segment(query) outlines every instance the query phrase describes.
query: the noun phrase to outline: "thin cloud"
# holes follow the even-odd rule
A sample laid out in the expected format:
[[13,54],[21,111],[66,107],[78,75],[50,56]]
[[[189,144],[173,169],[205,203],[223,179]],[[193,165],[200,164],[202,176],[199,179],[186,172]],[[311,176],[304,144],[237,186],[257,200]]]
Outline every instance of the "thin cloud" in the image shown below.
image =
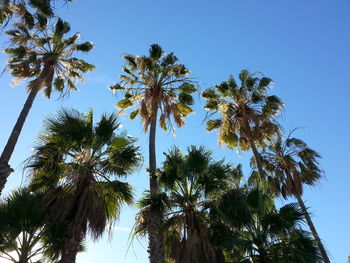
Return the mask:
[[131,229],[129,228],[118,227],[114,227],[113,230],[115,231],[130,232],[131,232]]
[[95,72],[91,74],[86,76],[85,78],[86,82],[91,82],[95,83],[102,84],[106,85],[106,87],[112,83],[113,83],[117,80],[111,78],[111,77],[106,74],[98,72]]

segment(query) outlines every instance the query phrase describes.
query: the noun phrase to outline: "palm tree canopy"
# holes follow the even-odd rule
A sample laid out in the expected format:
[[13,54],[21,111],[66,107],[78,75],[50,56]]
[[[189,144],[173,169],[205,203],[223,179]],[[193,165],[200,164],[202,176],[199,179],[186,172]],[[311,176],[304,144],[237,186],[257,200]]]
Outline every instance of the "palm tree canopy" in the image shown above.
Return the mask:
[[35,25],[32,29],[21,23],[14,24],[14,28],[6,32],[10,37],[11,47],[6,49],[5,52],[10,55],[7,66],[11,74],[15,79],[15,84],[24,79],[31,79],[28,86],[29,90],[38,85],[43,89],[45,96],[50,97],[53,89],[61,93],[77,89],[75,84],[77,80],[83,80],[83,74],[94,69],[94,66],[81,59],[71,56],[77,51],[87,52],[91,50],[93,46],[91,42],[85,42],[77,45],[79,34],[77,33],[67,38],[63,38],[70,30],[69,22],[65,22],[58,18],[51,31],[49,28],[50,24],[47,18],[43,16],[36,16]]
[[211,227],[213,243],[222,248],[226,255],[227,262],[242,262],[264,263],[275,262],[281,263],[312,262],[320,262],[320,256],[315,242],[306,231],[302,230],[301,225],[304,215],[298,205],[294,203],[283,206],[279,209],[275,208],[273,197],[262,190],[243,187],[239,189],[232,189],[223,195],[221,197],[211,211]]
[[1,223],[0,227],[1,229],[0,233],[1,233],[0,249],[5,251],[9,248],[13,248],[16,242],[16,238],[20,235],[21,232],[26,232],[30,234],[33,234],[41,228],[43,223],[43,211],[40,207],[41,198],[38,194],[34,195],[28,191],[22,189],[12,192],[0,205],[0,219]]
[[[283,105],[280,99],[276,96],[272,95],[268,95],[268,91],[272,83],[272,79],[265,77],[260,77],[255,73],[251,74],[246,70],[242,70],[238,77],[241,82],[241,86],[239,86],[233,76],[230,76],[229,80],[221,83],[213,88],[206,89],[202,94],[206,101],[205,109],[208,110],[207,119],[207,130],[211,131],[219,128],[219,142],[226,145],[231,148],[239,147],[243,150],[247,150],[251,147],[249,141],[250,139],[262,146],[265,145],[264,140],[270,137],[276,133],[278,127],[275,118],[279,113]],[[215,118],[216,113],[221,114],[220,118]]]
[[[167,257],[177,263],[190,262],[217,262],[217,254],[215,249],[211,244],[209,238],[207,208],[208,198],[213,197],[220,192],[227,188],[231,181],[240,180],[240,175],[233,170],[230,166],[222,161],[214,161],[210,152],[203,147],[192,146],[187,148],[187,153],[183,154],[179,148],[175,147],[165,154],[165,160],[158,171],[159,175],[159,183],[163,191],[158,197],[158,202],[163,208],[165,217],[164,222],[161,228],[165,236],[165,248]],[[136,232],[143,234],[147,221],[144,217],[145,213],[152,203],[148,194],[144,199],[140,201],[141,211],[138,217],[138,225],[136,225]]]
[[321,177],[323,172],[320,167],[319,162],[320,155],[315,151],[308,147],[308,145],[303,141],[294,137],[293,138],[290,133],[287,138],[283,140],[282,136],[276,137],[267,148],[262,153],[264,167],[268,174],[269,186],[277,193],[282,193],[283,197],[301,195],[303,194],[303,184],[314,185]]
[[[17,19],[24,23],[30,27],[34,27],[35,23],[35,16],[54,17],[54,10],[53,5],[56,0],[31,0],[27,1],[23,0],[0,0],[0,25],[2,26],[8,24],[9,20],[15,15]],[[74,0],[64,0],[64,2],[70,2]]]
[[[0,257],[6,258],[14,263],[31,262],[40,263],[42,259],[49,260],[49,262],[58,262],[62,248],[62,243],[64,236],[67,231],[67,224],[61,223],[47,224],[45,216],[46,212],[43,205],[44,191],[39,191],[33,192],[26,188],[13,191],[5,200],[0,203]],[[81,250],[85,249],[82,243]]]
[[[45,212],[41,203],[43,196],[42,192],[33,193],[26,189],[21,189],[13,191],[0,205],[0,257],[6,258],[15,263],[18,262],[32,262],[33,259],[40,255],[42,256],[46,254],[48,250],[57,251],[54,247],[49,249],[48,243],[43,240],[44,236],[48,234],[49,232],[45,224]],[[52,243],[57,241],[57,234],[56,237],[51,239]],[[57,259],[52,256],[52,260]]]
[[190,196],[192,197],[189,199],[196,198],[192,201],[196,202],[201,199],[207,197],[224,188],[228,182],[228,179],[231,174],[231,168],[228,164],[224,164],[224,160],[218,161],[214,161],[212,158],[212,153],[203,147],[191,146],[187,148],[187,154],[185,155],[176,147],[172,148],[169,153],[165,153],[165,160],[160,171],[159,177],[160,185],[166,190],[172,191],[184,196]]
[[111,91],[124,90],[124,98],[115,105],[123,112],[126,108],[133,107],[137,108],[129,114],[132,120],[139,114],[144,124],[144,130],[146,132],[153,116],[155,116],[156,111],[160,110],[159,123],[162,128],[166,130],[169,126],[173,129],[171,122],[171,116],[179,128],[184,125],[183,118],[193,111],[190,107],[193,103],[193,98],[191,94],[197,90],[195,87],[189,71],[185,65],[176,63],[178,60],[174,53],[165,54],[162,48],[158,44],[154,44],[150,47],[148,56],[125,55],[124,58],[126,64],[123,69],[124,73],[120,76],[121,82],[111,87]]
[[44,189],[48,192],[43,200],[51,221],[73,221],[81,226],[83,236],[88,229],[94,238],[98,238],[104,231],[107,222],[113,223],[115,219],[119,217],[120,209],[123,203],[131,204],[133,199],[132,188],[129,184],[118,180],[117,177],[125,176],[131,173],[138,165],[140,159],[138,148],[134,144],[135,140],[124,133],[116,134],[119,124],[115,114],[103,115],[99,121],[94,126],[92,110],[85,115],[74,110],[62,110],[55,116],[51,117],[46,120],[44,131],[39,137],[39,143],[30,159],[27,167],[30,171],[32,181],[30,185],[33,190]]
[[[28,9],[27,4],[23,1],[19,1],[1,0],[0,3],[0,24],[1,26],[6,25],[8,24],[10,19],[15,15],[24,23],[29,26],[32,27],[34,26],[34,17],[32,13],[28,11]],[[43,7],[45,6],[40,6]],[[52,15],[51,13],[50,16]]]

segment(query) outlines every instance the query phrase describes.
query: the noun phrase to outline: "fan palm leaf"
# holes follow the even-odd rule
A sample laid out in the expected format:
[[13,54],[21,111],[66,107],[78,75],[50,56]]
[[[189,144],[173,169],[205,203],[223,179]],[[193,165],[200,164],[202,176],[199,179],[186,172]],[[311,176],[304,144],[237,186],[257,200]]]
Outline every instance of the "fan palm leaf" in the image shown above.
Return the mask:
[[39,137],[39,145],[35,148],[35,152],[30,159],[27,167],[31,174],[31,189],[36,190],[45,190],[44,205],[47,212],[47,221],[52,222],[65,222],[69,225],[66,237],[63,243],[62,262],[74,262],[81,242],[89,231],[93,239],[99,238],[105,230],[108,224],[113,224],[118,217],[123,204],[131,204],[133,199],[132,188],[129,184],[117,179],[131,173],[136,167],[140,159],[137,148],[134,144],[135,140],[123,133],[115,134],[119,127],[116,115],[103,115],[97,124],[93,124],[93,112],[89,111],[86,115],[74,110],[62,110],[57,115],[46,120],[44,131]]
[[[35,18],[49,18],[54,16],[54,9],[53,7],[56,1],[54,0],[31,0],[27,1],[23,0],[0,0],[0,26],[4,27],[9,24],[10,20],[14,17],[22,23],[30,27],[34,27],[35,23]],[[73,0],[64,0],[64,2],[70,2]]]
[[274,204],[273,197],[260,189],[252,189],[245,187],[233,189],[222,195],[222,197],[217,201],[217,205],[212,208],[211,215],[212,223],[211,227],[214,237],[213,242],[224,250],[228,262],[243,262],[264,263],[277,262],[281,263],[304,262],[320,262],[321,258],[318,251],[316,244],[310,237],[308,233],[300,228],[304,218],[304,214],[297,204],[288,204],[277,210]]
[[[47,254],[50,251],[57,254],[58,252],[57,248],[50,246],[59,240],[63,236],[59,233],[51,238],[49,243],[45,237],[49,235],[52,231],[45,223],[44,214],[45,216],[45,211],[42,206],[43,192],[32,193],[27,189],[20,189],[12,192],[0,205],[0,219],[1,223],[0,228],[0,257],[9,260],[14,263],[31,262],[38,262],[39,258],[44,258]],[[51,258],[52,262],[57,262],[57,257],[53,255]]]
[[[216,162],[211,158],[211,152],[202,147],[191,146],[187,150],[186,156],[176,147],[172,148],[169,152],[165,154],[165,160],[159,172],[159,183],[164,192],[163,199],[163,209],[165,217],[161,229],[165,237],[165,249],[167,257],[170,262],[182,263],[187,262],[218,262],[218,255],[215,247],[211,244],[208,226],[208,216],[206,210],[207,208],[208,198],[223,190],[229,183],[229,179],[232,172],[229,166],[220,161]],[[142,209],[139,218],[142,218],[147,203],[142,201]],[[146,220],[142,220],[143,228],[145,228]],[[138,225],[137,229],[141,229]]]
[[266,77],[260,77],[256,74],[251,74],[246,70],[242,70],[239,76],[242,85],[239,86],[233,76],[230,76],[229,80],[222,83],[212,88],[206,90],[201,94],[206,100],[206,104],[204,108],[208,111],[207,118],[207,131],[219,129],[219,143],[226,145],[230,148],[239,148],[244,151],[251,149],[256,160],[260,176],[265,177],[261,162],[261,157],[256,146],[266,147],[266,140],[270,140],[278,131],[278,125],[276,121],[276,117],[284,105],[279,98],[273,95],[268,95],[268,90],[272,84],[272,80]]

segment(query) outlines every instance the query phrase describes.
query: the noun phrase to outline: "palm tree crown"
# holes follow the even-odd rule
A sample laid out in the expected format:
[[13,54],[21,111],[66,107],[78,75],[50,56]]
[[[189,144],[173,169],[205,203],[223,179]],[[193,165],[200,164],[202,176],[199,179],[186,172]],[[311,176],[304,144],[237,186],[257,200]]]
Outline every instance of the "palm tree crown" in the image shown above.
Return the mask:
[[243,150],[250,149],[249,142],[251,138],[260,145],[264,145],[264,139],[268,137],[276,132],[276,124],[274,119],[279,113],[283,105],[279,98],[273,95],[268,97],[267,92],[273,81],[266,77],[259,78],[255,74],[251,74],[246,70],[242,70],[238,77],[241,81],[241,86],[238,86],[233,76],[230,76],[229,80],[218,85],[211,89],[205,90],[202,95],[207,101],[205,107],[210,113],[209,117],[216,113],[220,113],[221,119],[211,119],[207,121],[207,128],[209,131],[216,129],[220,129],[219,142],[225,144],[231,148],[238,146]]
[[15,24],[14,29],[6,32],[10,37],[10,41],[14,46],[5,50],[10,56],[7,67],[15,78],[16,83],[24,79],[32,79],[29,83],[28,89],[30,90],[35,86],[40,86],[39,89],[44,89],[45,96],[50,97],[53,89],[61,93],[66,90],[76,90],[75,84],[76,80],[83,80],[82,74],[94,69],[94,66],[80,59],[71,56],[77,51],[89,52],[93,46],[91,42],[85,42],[77,45],[79,34],[77,33],[68,38],[63,38],[70,30],[70,25],[59,18],[51,31],[46,29],[49,27],[47,18],[43,17],[37,17],[35,28],[30,29],[21,23]]
[[[31,0],[27,1],[23,0],[0,0],[0,26],[5,26],[9,23],[10,19],[14,16],[20,21],[30,27],[34,27],[35,23],[35,17],[41,16],[42,17],[54,17],[54,10],[53,5],[57,0]],[[70,2],[74,0],[64,0],[64,2]]]
[[288,196],[295,196],[303,194],[303,184],[314,185],[321,177],[323,172],[320,168],[318,160],[320,156],[317,152],[308,147],[306,143],[300,139],[294,138],[289,135],[284,141],[281,136],[276,137],[262,154],[264,167],[268,172],[269,176],[268,177],[271,186],[276,188],[277,193],[281,193],[285,199]]
[[9,260],[14,263],[29,262],[33,262],[32,259],[45,252],[46,246],[39,242],[43,236],[45,228],[44,225],[44,211],[41,207],[42,193],[31,193],[26,189],[21,189],[14,191],[4,200],[0,204],[0,257]]
[[[190,146],[187,150],[187,155],[183,154],[180,149],[175,147],[165,154],[165,160],[159,172],[159,182],[163,192],[159,197],[164,211],[165,220],[161,228],[165,235],[165,248],[168,259],[172,262],[180,263],[191,262],[208,262],[212,263],[217,262],[215,248],[211,245],[209,237],[207,207],[209,198],[225,189],[233,172],[230,166],[220,161],[215,161],[212,159],[211,152],[202,147]],[[139,203],[142,209],[138,217],[138,224],[136,228],[136,233],[143,233],[147,223],[146,212],[151,203],[148,196]]]
[[[283,105],[279,98],[273,95],[268,95],[267,92],[271,85],[272,80],[266,77],[259,78],[256,74],[251,74],[246,70],[242,70],[239,76],[241,83],[239,87],[233,76],[213,89],[211,88],[204,91],[202,95],[206,100],[205,109],[209,111],[207,125],[207,130],[211,131],[215,129],[219,129],[219,143],[225,144],[230,148],[238,147],[243,150],[247,150],[252,149],[253,153],[258,165],[260,176],[264,175],[261,165],[261,158],[256,148],[256,144],[259,146],[265,146],[265,140],[270,138],[278,132],[278,126],[275,119],[278,115]],[[220,118],[216,119],[214,117],[216,113],[220,113]]]
[[152,118],[156,117],[156,111],[160,110],[159,124],[165,130],[171,124],[171,116],[179,127],[184,125],[183,118],[193,111],[189,106],[193,104],[193,99],[191,94],[196,91],[189,71],[183,64],[177,64],[177,58],[173,53],[165,54],[162,48],[156,44],[150,46],[149,56],[124,55],[126,65],[123,70],[125,74],[120,76],[122,82],[109,88],[114,91],[119,90],[125,90],[124,99],[120,100],[116,105],[121,111],[132,106],[139,105],[137,109],[130,114],[130,118],[133,119],[139,114],[144,124],[145,133],[150,123]]
[[302,230],[301,225],[303,221],[303,213],[297,204],[292,203],[283,206],[279,209],[275,208],[273,197],[261,189],[249,189],[244,187],[239,189],[232,189],[228,191],[219,198],[216,205],[212,211],[211,229],[213,233],[213,242],[224,250],[226,257],[226,262],[237,262],[270,263],[274,262],[283,263],[311,262],[318,263],[321,259],[316,245],[308,232]]
[[44,189],[47,193],[44,199],[44,205],[47,210],[49,222],[63,221],[68,223],[69,227],[62,258],[63,262],[73,262],[81,241],[89,230],[93,238],[99,238],[104,231],[107,223],[113,223],[119,216],[122,203],[131,204],[133,199],[131,186],[127,183],[119,181],[115,177],[125,176],[131,173],[136,167],[139,161],[138,148],[134,146],[134,139],[124,134],[117,135],[115,133],[119,126],[115,114],[104,115],[96,125],[93,124],[93,115],[92,111],[85,115],[73,110],[62,110],[57,116],[47,119],[45,131],[39,138],[40,144],[36,147],[35,152],[29,161],[28,168],[31,172],[32,179],[30,185],[33,190]]

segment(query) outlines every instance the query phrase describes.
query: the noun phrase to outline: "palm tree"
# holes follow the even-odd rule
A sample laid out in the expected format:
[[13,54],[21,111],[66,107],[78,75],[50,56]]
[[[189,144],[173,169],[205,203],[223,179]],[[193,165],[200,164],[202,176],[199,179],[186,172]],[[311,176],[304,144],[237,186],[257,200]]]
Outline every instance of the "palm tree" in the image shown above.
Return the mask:
[[327,253],[323,245],[309,214],[302,198],[303,190],[303,184],[314,185],[319,180],[322,175],[322,170],[320,169],[318,160],[320,156],[317,152],[308,147],[306,143],[299,139],[291,137],[291,133],[284,141],[280,135],[269,145],[267,149],[262,152],[263,162],[265,168],[269,175],[267,179],[275,192],[280,193],[285,199],[289,196],[294,196],[297,200],[305,216],[308,225],[314,237],[317,242],[324,261],[325,263],[330,263]]
[[123,133],[118,135],[115,133],[119,126],[116,115],[103,115],[98,123],[94,125],[92,111],[85,115],[73,110],[62,110],[57,115],[46,120],[46,126],[43,133],[39,136],[40,144],[35,148],[35,152],[28,163],[32,178],[30,186],[32,190],[45,190],[46,193],[43,202],[46,210],[48,222],[64,222],[68,224],[67,232],[63,244],[61,263],[74,263],[81,242],[89,231],[93,238],[97,239],[102,235],[108,224],[112,224],[119,216],[122,204],[131,204],[133,199],[132,189],[129,184],[116,179],[116,177],[125,176],[131,173],[138,164],[140,157],[138,153],[138,148],[133,145],[135,140]]
[[319,263],[321,259],[316,246],[307,231],[302,230],[300,226],[303,220],[303,214],[300,208],[295,204],[288,204],[278,209],[275,208],[273,197],[260,189],[249,189],[245,187],[238,189],[232,189],[220,197],[217,204],[211,212],[212,220],[211,230],[213,237],[213,243],[225,250],[226,262],[255,263]]
[[[261,177],[265,176],[261,163],[261,157],[257,149],[257,145],[264,147],[266,139],[270,139],[278,130],[278,126],[275,119],[279,113],[283,105],[279,98],[273,95],[268,97],[267,92],[271,85],[272,80],[266,77],[259,78],[256,74],[251,74],[246,70],[242,70],[239,76],[241,83],[240,88],[232,75],[228,80],[212,88],[206,90],[201,94],[206,100],[205,109],[209,111],[206,117],[211,119],[207,121],[207,130],[211,131],[215,129],[219,129],[219,143],[227,145],[230,148],[238,147],[243,150],[247,150],[252,149],[258,168]],[[216,113],[220,113],[220,118],[212,119]]]
[[[165,54],[162,48],[156,44],[152,44],[149,50],[149,56],[124,55],[126,65],[123,70],[126,73],[120,76],[121,82],[110,88],[113,91],[120,90],[124,90],[124,99],[120,100],[116,105],[122,112],[129,107],[135,106],[138,108],[131,113],[129,118],[133,119],[139,114],[144,125],[144,131],[147,132],[149,127],[149,169],[150,191],[152,199],[155,199],[158,192],[158,185],[156,173],[156,149],[155,145],[156,129],[159,114],[159,126],[165,130],[169,127],[174,131],[171,120],[173,119],[177,126],[181,127],[185,124],[183,118],[193,111],[189,106],[193,104],[193,99],[191,94],[196,91],[188,69],[183,65],[177,63],[177,58],[173,53]],[[165,263],[163,248],[163,237],[158,231],[162,220],[162,216],[156,205],[152,205],[149,217],[148,229],[150,262],[153,263]]]
[[23,23],[16,24],[14,29],[7,32],[14,47],[9,48],[4,51],[10,55],[7,67],[17,82],[26,79],[30,79],[28,87],[29,94],[3,151],[0,158],[0,196],[9,175],[13,171],[8,164],[24,124],[37,93],[42,90],[46,97],[50,98],[52,91],[56,90],[62,95],[71,90],[76,90],[75,81],[83,79],[82,73],[90,71],[95,68],[83,60],[71,56],[76,51],[88,52],[93,46],[89,41],[81,44],[76,44],[80,34],[76,34],[64,40],[64,35],[70,31],[70,27],[68,23],[58,19],[52,32],[47,29],[47,19],[44,17],[37,17],[36,26],[30,31]]
[[[165,160],[159,171],[159,183],[163,192],[162,198],[165,218],[161,228],[165,236],[165,251],[169,262],[180,263],[192,262],[211,263],[219,262],[219,255],[210,241],[208,225],[208,215],[207,210],[208,198],[215,195],[227,187],[232,171],[231,167],[221,161],[215,161],[212,159],[211,152],[202,147],[190,146],[187,150],[186,156],[176,147],[172,148],[165,156]],[[136,228],[136,233],[141,235],[146,227],[143,216],[150,207],[151,202],[148,194],[140,203],[141,209],[138,218],[139,225]]]
[[[0,257],[8,260],[14,263],[27,263],[38,262],[40,256],[44,257],[50,250],[54,250],[49,246],[58,238],[51,238],[49,243],[49,239],[44,240],[44,237],[49,235],[50,230],[45,224],[44,216],[45,214],[44,210],[41,205],[43,194],[39,192],[35,193],[28,191],[28,189],[20,189],[11,193],[0,205]],[[52,260],[55,261],[56,257],[52,257]]]

